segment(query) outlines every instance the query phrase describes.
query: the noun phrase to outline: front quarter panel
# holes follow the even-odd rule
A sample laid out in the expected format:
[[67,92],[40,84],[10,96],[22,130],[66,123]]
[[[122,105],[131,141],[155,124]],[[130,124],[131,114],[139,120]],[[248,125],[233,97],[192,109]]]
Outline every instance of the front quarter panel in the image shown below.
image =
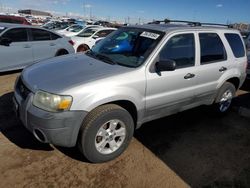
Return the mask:
[[65,93],[71,94],[73,97],[73,103],[70,110],[84,110],[88,112],[99,106],[107,103],[111,103],[117,101],[124,101],[124,100],[132,102],[136,106],[138,114],[138,118],[142,117],[144,112],[145,104],[145,93],[146,83],[145,78],[144,69],[141,69],[118,76],[108,78],[96,81],[91,82],[85,85],[76,87],[69,90]]

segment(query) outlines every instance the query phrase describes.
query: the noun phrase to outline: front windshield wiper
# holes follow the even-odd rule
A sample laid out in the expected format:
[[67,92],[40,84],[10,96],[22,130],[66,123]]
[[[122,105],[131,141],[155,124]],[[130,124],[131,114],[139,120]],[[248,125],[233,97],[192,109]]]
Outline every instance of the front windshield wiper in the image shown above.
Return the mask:
[[94,53],[91,49],[87,51],[86,54],[87,55],[88,55],[94,58],[101,60],[103,60],[103,61],[113,65],[117,64],[117,62],[116,62],[109,57],[105,55],[96,53],[95,52]]
[[118,63],[114,61],[114,60],[107,56],[102,54],[96,54],[96,56],[97,58],[106,62],[115,65],[113,64],[117,64]]

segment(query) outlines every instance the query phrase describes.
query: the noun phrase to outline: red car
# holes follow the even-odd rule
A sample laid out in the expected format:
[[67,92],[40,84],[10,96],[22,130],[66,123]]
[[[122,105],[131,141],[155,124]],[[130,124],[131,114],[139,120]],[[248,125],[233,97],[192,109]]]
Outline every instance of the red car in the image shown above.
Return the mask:
[[10,23],[21,24],[27,25],[31,25],[24,17],[14,16],[4,15],[0,15],[0,22]]

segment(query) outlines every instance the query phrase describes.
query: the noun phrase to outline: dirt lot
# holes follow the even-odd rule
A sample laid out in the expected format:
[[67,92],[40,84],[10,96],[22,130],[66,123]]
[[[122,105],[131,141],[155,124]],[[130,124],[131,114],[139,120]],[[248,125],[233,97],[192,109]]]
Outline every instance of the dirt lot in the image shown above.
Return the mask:
[[250,187],[250,119],[238,115],[238,107],[243,106],[250,107],[250,83],[246,83],[235,100],[233,111],[225,117],[217,117],[210,114],[208,107],[202,107],[159,120],[148,123],[136,132],[134,139],[125,153],[116,160],[103,164],[91,164],[85,161],[76,149],[61,148],[39,143],[21,124],[15,117],[11,107],[12,90],[15,78],[20,73],[13,73],[0,76],[0,187],[113,187],[117,188],[122,187],[175,187],[179,188],[184,187]]

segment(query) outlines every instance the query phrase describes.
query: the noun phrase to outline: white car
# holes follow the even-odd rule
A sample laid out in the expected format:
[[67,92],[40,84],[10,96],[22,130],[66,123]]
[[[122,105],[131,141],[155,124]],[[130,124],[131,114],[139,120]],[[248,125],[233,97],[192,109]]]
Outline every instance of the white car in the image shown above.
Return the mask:
[[21,25],[17,24],[12,24],[0,23],[0,72],[21,69],[29,65],[39,61],[53,57],[67,54],[74,53],[73,43],[70,38],[63,37],[53,32],[40,28],[32,26]]
[[89,28],[93,28],[93,27],[97,28],[101,28],[103,26],[95,25],[84,25],[86,26],[78,25],[73,25],[65,29],[56,31],[56,32],[60,34],[68,37],[72,37],[77,35],[81,33],[84,29]]
[[91,28],[87,28],[81,32],[81,33],[76,36],[72,37],[71,38],[74,43],[74,46],[73,46],[76,52],[84,52],[90,49],[95,45],[96,41],[97,41],[104,38],[112,32],[118,29],[114,28],[109,28],[103,27],[99,28],[93,27],[95,28],[89,27]]

